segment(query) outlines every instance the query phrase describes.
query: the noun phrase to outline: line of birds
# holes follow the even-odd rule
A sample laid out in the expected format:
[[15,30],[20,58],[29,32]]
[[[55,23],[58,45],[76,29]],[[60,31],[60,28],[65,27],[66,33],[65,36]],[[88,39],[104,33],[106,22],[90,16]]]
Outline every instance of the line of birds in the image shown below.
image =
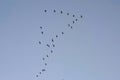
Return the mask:
[[[49,41],[53,44],[48,44],[48,42],[45,46],[51,49],[50,52],[51,53],[55,52],[54,51],[54,50],[50,48],[55,48],[56,46],[54,42],[56,37],[56,39],[60,36],[57,34],[56,33],[55,38],[51,38],[51,41]],[[76,24],[74,23],[78,21],[78,17],[77,19],[76,17],[73,13],[72,17],[75,18],[72,22],[73,23],[69,23],[67,24],[69,28],[73,29],[73,26],[71,25]],[[44,66],[47,66],[48,65],[45,60],[49,57],[50,54],[46,54],[46,56],[41,59],[44,61]],[[47,70],[45,69],[47,68],[42,68],[40,72],[39,70],[39,72],[36,76],[36,77],[40,77],[38,76],[40,75]],[[42,35],[44,35],[43,26],[40,26],[41,34]],[[40,41],[37,42],[39,43],[37,44],[42,45],[42,42]],[[63,11],[61,9],[60,14],[63,14]],[[65,34],[62,30],[61,34],[64,35]],[[43,11],[46,13],[49,11],[45,10]],[[58,11],[54,10],[52,11],[55,13]],[[67,13],[67,16],[71,15],[69,14],[71,13]],[[82,14],[81,16],[80,14],[80,18],[83,18]]]

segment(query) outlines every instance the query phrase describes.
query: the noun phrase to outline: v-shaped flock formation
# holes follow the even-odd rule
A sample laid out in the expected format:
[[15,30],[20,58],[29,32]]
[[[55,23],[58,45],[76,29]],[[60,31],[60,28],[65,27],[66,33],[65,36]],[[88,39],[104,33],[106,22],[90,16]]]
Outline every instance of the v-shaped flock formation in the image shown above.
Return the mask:
[[[36,75],[37,79],[39,76],[40,78],[42,74],[43,75],[44,72],[47,72],[47,70],[46,66],[48,66],[48,63],[46,62],[47,58],[48,60],[49,58],[52,54],[53,52],[54,54],[54,48],[56,47],[55,40],[58,39],[59,39],[59,35],[63,35],[66,33],[64,31],[60,31],[62,32],[55,35],[56,36],[51,36],[51,41],[50,42],[52,43],[46,43],[44,46],[48,47],[50,50],[50,52],[43,57],[42,58],[43,63],[44,61],[44,66]],[[55,13],[63,14],[70,17],[74,19],[74,20],[71,21],[71,23],[67,23],[68,30],[69,29],[73,29],[75,23],[80,22],[78,21],[84,17],[81,15],[76,15],[78,16],[77,18],[75,14],[65,13],[64,11],[60,10],[52,10],[54,14]],[[39,28],[41,32],[41,35],[45,36],[44,35],[44,29],[43,28],[45,27],[41,26],[39,27],[41,28]],[[48,14],[49,13],[48,10],[44,10],[43,12],[44,14]],[[39,46],[40,45],[44,45],[42,43],[42,41],[38,41]],[[66,24],[65,23],[65,25],[66,25]]]

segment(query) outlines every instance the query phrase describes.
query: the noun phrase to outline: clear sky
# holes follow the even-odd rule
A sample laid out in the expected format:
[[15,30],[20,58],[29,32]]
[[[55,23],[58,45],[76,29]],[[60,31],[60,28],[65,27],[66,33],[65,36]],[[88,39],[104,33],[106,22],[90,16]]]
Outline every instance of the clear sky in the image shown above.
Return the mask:
[[[120,0],[0,0],[0,80],[120,80]],[[76,14],[75,18],[79,21],[72,25],[73,29],[68,28],[67,25],[74,19],[71,15]],[[46,43],[51,44],[51,38],[54,38],[55,47],[56,48],[50,48],[46,47]],[[44,68],[47,70],[40,75],[39,72]],[[49,55],[51,49],[52,49],[54,53],[50,54]],[[70,14],[68,17],[66,14],[68,11]],[[40,28],[41,25],[44,28],[41,30]],[[44,31],[43,36],[40,31]],[[45,61],[41,60],[45,56]],[[42,41],[41,45],[37,42]],[[49,58],[46,58],[47,53],[49,56]],[[80,15],[83,15],[83,18],[80,18]],[[56,11],[56,13],[53,12],[54,8]],[[63,12],[63,14],[60,13],[61,9]],[[61,34],[62,30],[64,33],[64,35]],[[58,36],[58,38],[55,37],[56,33]],[[44,12],[45,8],[47,11],[46,13]],[[47,66],[43,65],[47,62]],[[38,77],[35,76],[38,75]]]

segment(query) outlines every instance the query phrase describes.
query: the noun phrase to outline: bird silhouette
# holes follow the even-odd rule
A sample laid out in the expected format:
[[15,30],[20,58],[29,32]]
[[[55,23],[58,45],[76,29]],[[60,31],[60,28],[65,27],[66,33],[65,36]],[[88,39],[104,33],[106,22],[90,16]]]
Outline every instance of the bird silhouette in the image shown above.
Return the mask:
[[51,53],[53,53],[53,50],[51,50]]
[[49,57],[47,54],[46,57]]
[[69,13],[66,14],[69,15]]
[[45,63],[45,66],[47,66],[47,63]]
[[41,35],[42,34],[45,32],[41,31]]
[[42,59],[45,60],[45,58]]
[[55,47],[55,44],[52,44],[53,47]]
[[42,29],[42,26],[40,26],[40,29]]
[[48,44],[45,45],[48,47],[50,47],[50,45]]
[[70,27],[70,24],[68,24],[68,27]]
[[56,11],[57,10],[54,10],[54,14]]
[[44,69],[42,69],[42,72],[47,71]]
[[73,20],[73,25],[75,23]]
[[35,76],[38,77],[38,75]]
[[61,11],[61,15],[63,12],[64,11]]
[[47,10],[44,10],[44,12],[47,12]]
[[75,21],[78,21],[78,19],[75,19]]
[[53,37],[51,41],[54,42],[54,41]]
[[75,17],[75,15],[72,16]]
[[62,32],[62,36],[64,33],[65,32]]
[[71,30],[73,28],[71,25]]
[[41,72],[38,73],[41,74]]
[[56,35],[56,38],[58,38],[58,35]]
[[39,41],[39,44],[41,44],[41,41]]
[[81,14],[81,19],[83,17]]

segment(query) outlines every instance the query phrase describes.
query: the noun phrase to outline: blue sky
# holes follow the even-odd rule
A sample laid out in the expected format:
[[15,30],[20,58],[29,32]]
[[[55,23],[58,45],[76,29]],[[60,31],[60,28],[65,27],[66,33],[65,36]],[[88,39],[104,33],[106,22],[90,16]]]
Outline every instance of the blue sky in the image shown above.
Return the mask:
[[[64,80],[119,80],[120,71],[119,66],[120,68],[120,26],[120,1],[118,0],[0,0],[0,80]],[[46,68],[44,65],[44,61],[41,59],[52,49],[46,48],[44,44],[49,43],[51,38],[55,37],[56,33],[60,36],[55,41],[56,46],[54,49],[54,54],[51,54],[49,58],[45,62],[49,64]],[[64,14],[68,12],[71,14],[75,14],[79,21],[73,25],[74,27],[73,29],[69,29],[66,27],[68,23],[70,23],[73,18]],[[36,76],[44,67],[48,70],[43,73],[37,79]],[[45,34],[43,35],[40,34],[41,30],[40,30],[39,26],[43,26]],[[58,12],[63,9],[63,13],[62,15]],[[43,42],[40,46],[38,43],[39,40]],[[63,35],[59,34],[63,31],[66,33]],[[56,8],[56,13],[51,12]],[[84,15],[81,20],[80,15]],[[47,11],[47,13],[44,13],[45,8]]]

